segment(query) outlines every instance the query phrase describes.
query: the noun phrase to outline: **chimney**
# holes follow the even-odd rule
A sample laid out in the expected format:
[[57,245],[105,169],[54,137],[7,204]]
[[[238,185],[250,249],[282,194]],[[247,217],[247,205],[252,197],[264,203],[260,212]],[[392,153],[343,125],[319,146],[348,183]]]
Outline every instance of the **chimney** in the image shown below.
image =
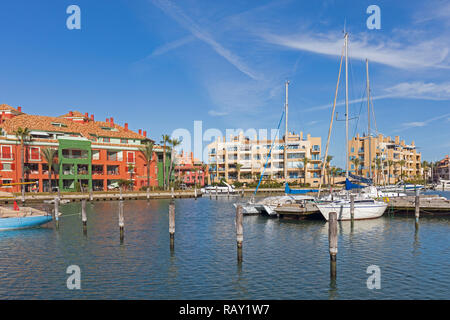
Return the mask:
[[128,131],[128,123],[125,123],[124,127],[125,131]]
[[69,116],[73,116],[73,111],[69,111]]
[[106,122],[109,123],[109,119],[107,118],[106,117]]
[[146,137],[147,135],[147,131],[143,131],[143,136]]
[[94,114],[91,114],[91,118],[90,116],[92,122],[93,120],[94,122]]
[[110,124],[112,128],[114,125],[114,120],[112,116],[110,119]]
[[85,114],[85,118],[89,118],[89,116],[87,112]]
[[22,107],[20,106],[17,107],[18,112],[22,112]]
[[138,131],[139,135],[142,135],[142,130],[140,128]]
[[396,144],[400,144],[400,140],[399,136],[395,136],[395,142]]

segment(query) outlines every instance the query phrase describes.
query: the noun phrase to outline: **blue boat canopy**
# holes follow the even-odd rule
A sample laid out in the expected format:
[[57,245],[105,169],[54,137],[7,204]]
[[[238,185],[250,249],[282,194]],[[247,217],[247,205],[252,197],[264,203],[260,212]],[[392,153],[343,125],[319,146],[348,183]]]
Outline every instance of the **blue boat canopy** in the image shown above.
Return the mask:
[[305,194],[311,192],[318,192],[318,190],[316,189],[291,189],[288,184],[287,182],[285,185],[285,193],[288,194]]
[[346,179],[345,182],[345,189],[347,190],[356,189],[360,189],[365,187],[365,186],[357,184],[352,183],[349,179]]
[[349,177],[359,182],[364,183],[370,185],[374,184],[373,183],[371,179],[362,177],[363,176],[360,176],[349,173]]

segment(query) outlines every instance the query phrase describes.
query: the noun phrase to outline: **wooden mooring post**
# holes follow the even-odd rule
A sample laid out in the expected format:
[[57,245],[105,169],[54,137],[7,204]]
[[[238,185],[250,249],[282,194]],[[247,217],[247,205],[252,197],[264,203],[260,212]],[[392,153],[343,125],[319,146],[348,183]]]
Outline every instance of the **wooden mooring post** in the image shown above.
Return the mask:
[[93,199],[93,191],[91,187],[89,190],[89,201],[91,201],[92,203]]
[[82,199],[81,208],[82,223],[83,227],[83,233],[86,234],[87,232],[87,223],[86,206],[86,199]]
[[195,184],[194,195],[195,200],[197,200],[197,188]]
[[415,217],[416,225],[419,221],[420,213],[420,190],[416,188],[415,191]]
[[174,249],[174,244],[175,224],[175,203],[172,199],[169,204],[169,225],[170,245],[170,250],[173,251]]
[[216,201],[218,198],[218,187],[217,185],[215,190],[216,194]]
[[148,186],[146,189],[146,196],[147,200],[150,200],[150,189]]
[[120,241],[121,245],[123,243],[124,235],[124,204],[123,200],[120,200],[119,203],[119,225],[120,237]]
[[236,209],[236,220],[235,218],[236,230],[237,250],[237,256],[238,262],[242,262],[242,257],[243,237],[243,209],[241,205],[238,205]]
[[353,194],[351,194],[350,197],[350,209],[351,221],[353,224],[354,218],[354,213],[355,209],[354,204],[354,198],[355,198]]
[[120,194],[119,195],[119,200],[123,200],[123,197],[122,188],[120,185],[119,190]]
[[55,197],[54,200],[54,213],[55,223],[57,230],[59,227],[59,197]]
[[328,221],[329,225],[328,235],[329,239],[329,243],[330,265],[330,276],[332,280],[336,278],[336,260],[338,251],[337,228],[337,213],[335,212],[330,212]]
[[171,197],[173,200],[175,196],[174,193],[174,187],[171,187]]

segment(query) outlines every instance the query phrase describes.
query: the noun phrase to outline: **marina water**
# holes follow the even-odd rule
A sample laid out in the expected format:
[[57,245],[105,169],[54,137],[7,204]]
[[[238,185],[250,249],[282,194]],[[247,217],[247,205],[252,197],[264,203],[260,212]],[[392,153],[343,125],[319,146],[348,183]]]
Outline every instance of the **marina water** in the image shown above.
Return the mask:
[[[244,217],[243,263],[238,265],[236,254],[235,216],[234,199],[221,198],[217,199],[201,198],[197,200],[189,199],[176,199],[176,227],[174,252],[169,251],[168,212],[169,200],[142,200],[124,201],[125,237],[122,245],[119,240],[118,201],[87,203],[88,226],[87,237],[83,235],[80,213],[81,202],[71,203],[61,206],[60,228],[56,230],[53,223],[37,229],[0,232],[0,299],[447,299],[450,291],[450,217],[421,217],[417,231],[413,216],[393,215],[387,211],[381,219],[354,222],[352,230],[351,222],[343,221],[338,223],[337,283],[330,283],[328,245],[328,224],[321,220],[305,221],[281,220],[257,216]],[[69,290],[65,284],[70,275],[65,272],[69,265],[79,265],[81,272],[81,290]],[[367,270],[373,264],[381,269],[381,289],[367,289]],[[450,192],[439,192],[449,198]]]

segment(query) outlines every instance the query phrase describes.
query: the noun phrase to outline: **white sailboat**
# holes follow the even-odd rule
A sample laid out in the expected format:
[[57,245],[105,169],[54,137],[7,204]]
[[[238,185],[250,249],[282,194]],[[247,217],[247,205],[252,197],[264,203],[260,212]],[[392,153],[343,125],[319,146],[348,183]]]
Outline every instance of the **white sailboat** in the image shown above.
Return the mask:
[[[385,202],[357,195],[353,204],[354,211],[353,220],[368,219],[372,219],[380,217],[384,214],[388,204]],[[320,211],[323,217],[328,221],[330,212],[336,212],[338,220],[351,220],[351,202],[349,198],[349,193],[347,192],[344,198],[340,198],[330,202],[321,202],[317,203],[317,207]],[[346,151],[346,178],[348,181],[349,175],[349,168],[348,164],[349,160],[348,140],[349,142],[348,129],[349,114],[348,101],[348,33],[345,33],[344,43],[345,55],[345,93],[346,117],[345,121],[346,125],[346,139],[345,143]],[[370,90],[369,85],[369,81],[367,81],[367,92],[369,108],[370,108],[370,98],[369,94]],[[331,121],[325,157],[327,155],[329,139],[331,133],[332,123]],[[334,116],[336,101],[336,96],[333,107],[332,120]],[[368,76],[368,64],[366,64],[367,68],[367,78]],[[369,133],[369,144],[371,139]]]

